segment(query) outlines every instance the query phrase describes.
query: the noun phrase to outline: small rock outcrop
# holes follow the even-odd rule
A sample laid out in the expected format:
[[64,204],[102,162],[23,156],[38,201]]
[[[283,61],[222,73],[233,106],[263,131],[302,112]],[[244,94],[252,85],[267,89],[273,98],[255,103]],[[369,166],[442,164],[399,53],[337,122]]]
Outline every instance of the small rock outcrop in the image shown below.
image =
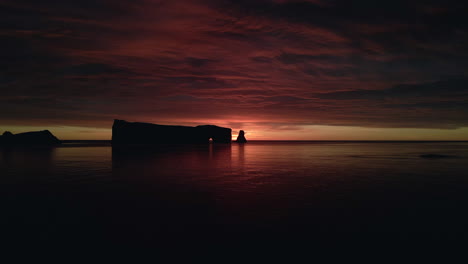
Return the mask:
[[9,131],[5,131],[2,136],[6,137],[10,137],[14,135]]
[[4,132],[2,136],[0,136],[0,146],[14,146],[18,145],[23,146],[42,145],[49,146],[58,145],[62,142],[56,137],[48,130],[44,130],[42,131],[37,131],[29,132],[14,134],[8,131]]
[[129,122],[122,120],[115,120],[112,129],[112,145],[143,145],[166,144],[177,144],[181,143],[186,144],[199,144],[208,143],[211,137],[213,143],[231,143],[232,139],[232,130],[229,128],[220,127],[212,125],[205,125],[194,127],[184,126],[162,125],[147,123],[133,122]]
[[237,143],[246,143],[247,141],[245,137],[245,133],[242,129],[241,131],[240,129],[239,134],[236,140]]

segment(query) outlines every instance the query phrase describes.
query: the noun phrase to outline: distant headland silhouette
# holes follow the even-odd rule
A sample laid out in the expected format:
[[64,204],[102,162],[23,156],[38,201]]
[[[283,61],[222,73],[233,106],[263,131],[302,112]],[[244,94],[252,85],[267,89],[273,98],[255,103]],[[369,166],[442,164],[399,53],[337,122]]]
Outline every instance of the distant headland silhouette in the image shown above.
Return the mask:
[[42,131],[37,131],[14,134],[8,131],[4,132],[2,136],[0,136],[0,145],[7,146],[19,146],[40,145],[49,146],[58,145],[62,142],[56,137],[48,130],[44,130]]

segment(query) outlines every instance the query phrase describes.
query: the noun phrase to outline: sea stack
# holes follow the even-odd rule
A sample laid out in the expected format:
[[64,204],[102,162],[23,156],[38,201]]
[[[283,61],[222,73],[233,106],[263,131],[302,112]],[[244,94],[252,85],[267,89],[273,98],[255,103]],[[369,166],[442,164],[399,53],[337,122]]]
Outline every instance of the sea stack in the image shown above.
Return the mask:
[[241,131],[240,129],[239,134],[236,140],[237,143],[246,143],[247,141],[244,134],[246,133],[242,130]]
[[211,139],[213,143],[231,143],[232,139],[231,129],[212,125],[203,125],[194,127],[167,125],[162,125],[147,123],[133,122],[129,122],[122,120],[115,120],[112,129],[112,146],[127,145],[147,145],[170,144],[200,144],[209,143],[210,139]]

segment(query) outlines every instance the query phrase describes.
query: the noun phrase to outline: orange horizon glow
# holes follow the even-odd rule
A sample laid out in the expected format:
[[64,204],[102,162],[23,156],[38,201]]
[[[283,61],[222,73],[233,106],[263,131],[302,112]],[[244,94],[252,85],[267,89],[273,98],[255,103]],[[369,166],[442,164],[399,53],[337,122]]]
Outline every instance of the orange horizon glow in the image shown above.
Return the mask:
[[[468,127],[453,129],[409,128],[373,128],[342,126],[325,126],[317,125],[297,127],[294,129],[289,129],[273,130],[252,125],[239,128],[232,128],[232,139],[236,140],[239,130],[244,130],[247,140],[336,140],[400,140],[417,141],[422,140],[445,141],[468,141]],[[47,127],[39,126],[0,126],[0,133],[7,131],[14,133],[18,133],[30,131],[49,130],[61,140],[110,140],[112,133],[111,128],[80,127],[66,126],[51,126]]]

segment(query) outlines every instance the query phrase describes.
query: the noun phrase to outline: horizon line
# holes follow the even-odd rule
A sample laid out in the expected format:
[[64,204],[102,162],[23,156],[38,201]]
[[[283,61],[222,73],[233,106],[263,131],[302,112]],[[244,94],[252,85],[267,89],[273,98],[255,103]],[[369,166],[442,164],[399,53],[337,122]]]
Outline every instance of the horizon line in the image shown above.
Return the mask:
[[[259,139],[257,140],[248,140],[248,142],[468,142],[468,140],[277,140],[271,139],[273,140],[265,139]],[[106,141],[110,142],[113,140],[109,139],[68,139],[64,140],[60,140],[63,142],[80,141]],[[233,143],[237,142],[234,140],[232,140]]]

